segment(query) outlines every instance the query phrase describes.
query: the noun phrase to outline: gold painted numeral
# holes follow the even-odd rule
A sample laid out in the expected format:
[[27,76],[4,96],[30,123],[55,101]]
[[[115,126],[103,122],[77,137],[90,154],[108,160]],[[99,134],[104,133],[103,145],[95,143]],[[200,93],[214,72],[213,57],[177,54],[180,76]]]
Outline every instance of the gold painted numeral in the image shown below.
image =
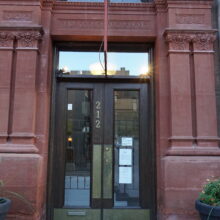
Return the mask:
[[100,111],[98,109],[96,112],[96,118],[100,118]]
[[100,101],[96,101],[96,109],[101,109],[101,102]]
[[100,120],[96,120],[96,128],[100,128],[101,127],[101,123]]
[[96,109],[96,114],[95,123],[95,127],[99,129],[100,128],[101,128],[100,114],[101,108],[101,102],[100,101],[96,101],[95,105]]

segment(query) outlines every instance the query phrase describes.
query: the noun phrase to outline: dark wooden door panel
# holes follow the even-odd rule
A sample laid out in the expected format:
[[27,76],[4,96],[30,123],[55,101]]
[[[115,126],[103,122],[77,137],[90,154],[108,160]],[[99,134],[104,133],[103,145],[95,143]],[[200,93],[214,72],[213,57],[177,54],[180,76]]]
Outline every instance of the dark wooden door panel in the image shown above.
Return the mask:
[[[59,82],[57,88],[57,92],[55,128],[54,166],[53,179],[54,219],[69,219],[76,220],[80,219],[89,220],[95,219],[109,220],[113,219],[117,220],[131,219],[135,216],[136,220],[150,219],[150,212],[154,207],[154,190],[153,156],[153,152],[150,137],[151,116],[150,105],[150,88],[149,83],[144,82],[134,83],[124,83],[122,79],[111,83],[106,83],[101,78],[100,82]],[[73,180],[76,176],[85,184],[88,178],[90,182],[86,185],[89,190],[89,199],[87,207],[79,206],[78,207],[65,205],[65,197],[68,193],[64,190],[67,184],[66,180],[68,175],[70,181],[68,186],[76,184]],[[82,159],[86,158],[91,158],[91,164],[85,162],[83,167],[83,162],[76,159],[75,142],[81,138],[83,146],[88,145],[86,149],[91,149],[89,155],[84,151]],[[124,152],[131,153],[132,157],[131,164],[124,164],[120,162],[119,157]],[[118,180],[121,178],[123,169],[132,171],[131,183],[126,183],[126,180]],[[68,162],[75,161],[69,165],[74,165],[74,169],[69,171],[69,176],[66,171]],[[74,102],[76,96],[79,103],[69,103],[70,96]],[[73,135],[69,132],[69,128],[79,135]],[[69,109],[75,108],[75,112],[70,114]],[[85,143],[85,135],[90,135]],[[83,196],[80,197],[75,199],[82,199]],[[83,192],[88,194],[88,190]],[[123,143],[127,140],[128,144]],[[88,124],[83,126],[82,123]]]

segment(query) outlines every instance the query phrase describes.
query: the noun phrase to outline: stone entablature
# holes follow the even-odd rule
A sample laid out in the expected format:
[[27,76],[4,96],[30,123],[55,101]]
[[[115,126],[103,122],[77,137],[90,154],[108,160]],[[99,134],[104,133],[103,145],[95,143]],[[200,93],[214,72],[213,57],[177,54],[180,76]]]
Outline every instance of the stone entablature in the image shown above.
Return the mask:
[[[103,36],[104,26],[104,12],[103,14],[104,7],[103,3],[96,3],[68,2],[54,2],[51,10],[53,11],[51,31],[51,33],[55,38],[62,36],[60,35],[79,36],[85,35],[87,34],[97,36]],[[110,38],[113,36],[121,36],[142,37],[147,36],[151,38],[155,37],[156,33],[155,14],[155,6],[153,2],[149,3],[142,3],[138,4],[128,3],[110,3],[108,8],[109,12],[108,16],[109,22],[108,26],[109,28],[108,33]],[[82,15],[89,12],[86,17]]]
[[[137,37],[147,36],[150,38],[156,37],[156,25],[155,21],[157,13],[162,12],[168,13],[167,22],[169,28],[191,29],[196,28],[210,28],[211,26],[210,13],[211,1],[200,1],[195,4],[195,1],[179,1],[155,0],[154,2],[140,3],[109,3],[109,36],[125,36],[129,33],[132,37],[139,36]],[[67,2],[52,0],[45,0],[41,2],[43,10],[48,10],[53,13],[51,18],[52,20],[51,32],[53,36],[66,35],[79,36],[84,35],[87,33],[92,35],[99,36],[103,35],[104,17],[103,13],[104,7],[103,3],[97,2]],[[13,9],[5,4],[1,6],[0,13],[0,25],[12,25],[21,24],[26,26],[39,25],[41,16],[39,5],[36,5],[36,2],[32,2],[21,10],[19,4],[16,4]],[[89,12],[87,17],[82,15]]]

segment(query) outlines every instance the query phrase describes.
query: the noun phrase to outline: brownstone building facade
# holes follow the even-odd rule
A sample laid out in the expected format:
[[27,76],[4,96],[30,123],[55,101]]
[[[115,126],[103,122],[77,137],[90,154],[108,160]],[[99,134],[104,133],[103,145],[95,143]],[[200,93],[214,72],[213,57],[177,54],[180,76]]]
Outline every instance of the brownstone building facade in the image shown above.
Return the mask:
[[[114,77],[92,75],[82,74],[72,74],[60,66],[61,52],[75,52],[77,63],[86,62],[90,58],[81,59],[77,52],[100,52],[104,34],[104,2],[88,2],[45,0],[0,0],[0,177],[8,189],[24,196],[30,204],[23,203],[15,197],[7,219],[25,219],[29,220],[48,219],[88,219],[121,220],[125,219],[192,220],[199,219],[194,207],[194,202],[206,179],[220,176],[220,154],[217,121],[217,106],[215,85],[219,77],[218,60],[214,51],[219,48],[216,38],[218,34],[217,26],[213,21],[213,6],[217,14],[218,1],[206,0],[158,0],[142,2],[108,2],[108,32],[109,52],[136,53],[148,53],[150,77],[127,77],[128,71],[121,68]],[[126,124],[126,128],[132,127],[133,131],[127,129],[125,134],[119,121],[120,117],[139,121],[137,125]],[[77,109],[82,108],[83,122],[92,125],[79,125],[80,129],[74,127],[76,122],[82,116],[77,113],[68,114],[75,109],[75,104]],[[79,188],[79,181],[83,180],[83,191],[68,190],[68,180],[73,185],[75,176]],[[81,160],[76,158],[80,151],[76,146],[84,146]],[[75,122],[69,134],[68,120]],[[82,141],[74,145],[75,138]],[[123,156],[127,155],[127,161],[123,160]],[[78,172],[78,167],[86,168]],[[126,110],[126,115],[119,116]],[[70,93],[76,91],[85,93]],[[117,77],[124,71],[124,75]]]

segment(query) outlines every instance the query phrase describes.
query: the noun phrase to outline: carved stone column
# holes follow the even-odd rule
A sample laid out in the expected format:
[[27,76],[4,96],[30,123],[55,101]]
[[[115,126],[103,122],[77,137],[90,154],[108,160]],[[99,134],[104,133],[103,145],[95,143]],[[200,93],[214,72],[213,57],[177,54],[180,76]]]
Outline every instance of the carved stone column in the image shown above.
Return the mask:
[[170,85],[170,111],[171,131],[171,135],[170,139],[171,143],[171,148],[180,147],[188,147],[193,145],[192,116],[192,106],[191,108],[192,100],[191,91],[190,60],[190,51],[189,44],[191,40],[191,36],[189,34],[178,32],[166,31],[166,39],[169,44],[169,48],[168,52],[169,58]]
[[35,136],[35,123],[36,101],[36,76],[38,69],[38,42],[41,38],[40,32],[36,30],[37,31],[24,31],[16,33],[17,44],[16,51],[15,77],[15,87],[13,113],[13,117],[12,132],[10,136],[12,143],[33,144]]
[[12,67],[13,51],[13,47],[14,35],[10,32],[0,31],[0,113],[1,117],[0,128],[0,144],[2,144],[6,143],[8,135],[9,118],[10,106],[11,83]]
[[199,32],[194,34],[193,41],[194,68],[195,80],[195,92],[196,98],[195,100],[196,106],[197,142],[198,146],[203,147],[218,147],[217,128],[216,103],[215,90],[214,62],[213,52],[213,43],[216,37],[213,31],[205,31],[203,32]]

